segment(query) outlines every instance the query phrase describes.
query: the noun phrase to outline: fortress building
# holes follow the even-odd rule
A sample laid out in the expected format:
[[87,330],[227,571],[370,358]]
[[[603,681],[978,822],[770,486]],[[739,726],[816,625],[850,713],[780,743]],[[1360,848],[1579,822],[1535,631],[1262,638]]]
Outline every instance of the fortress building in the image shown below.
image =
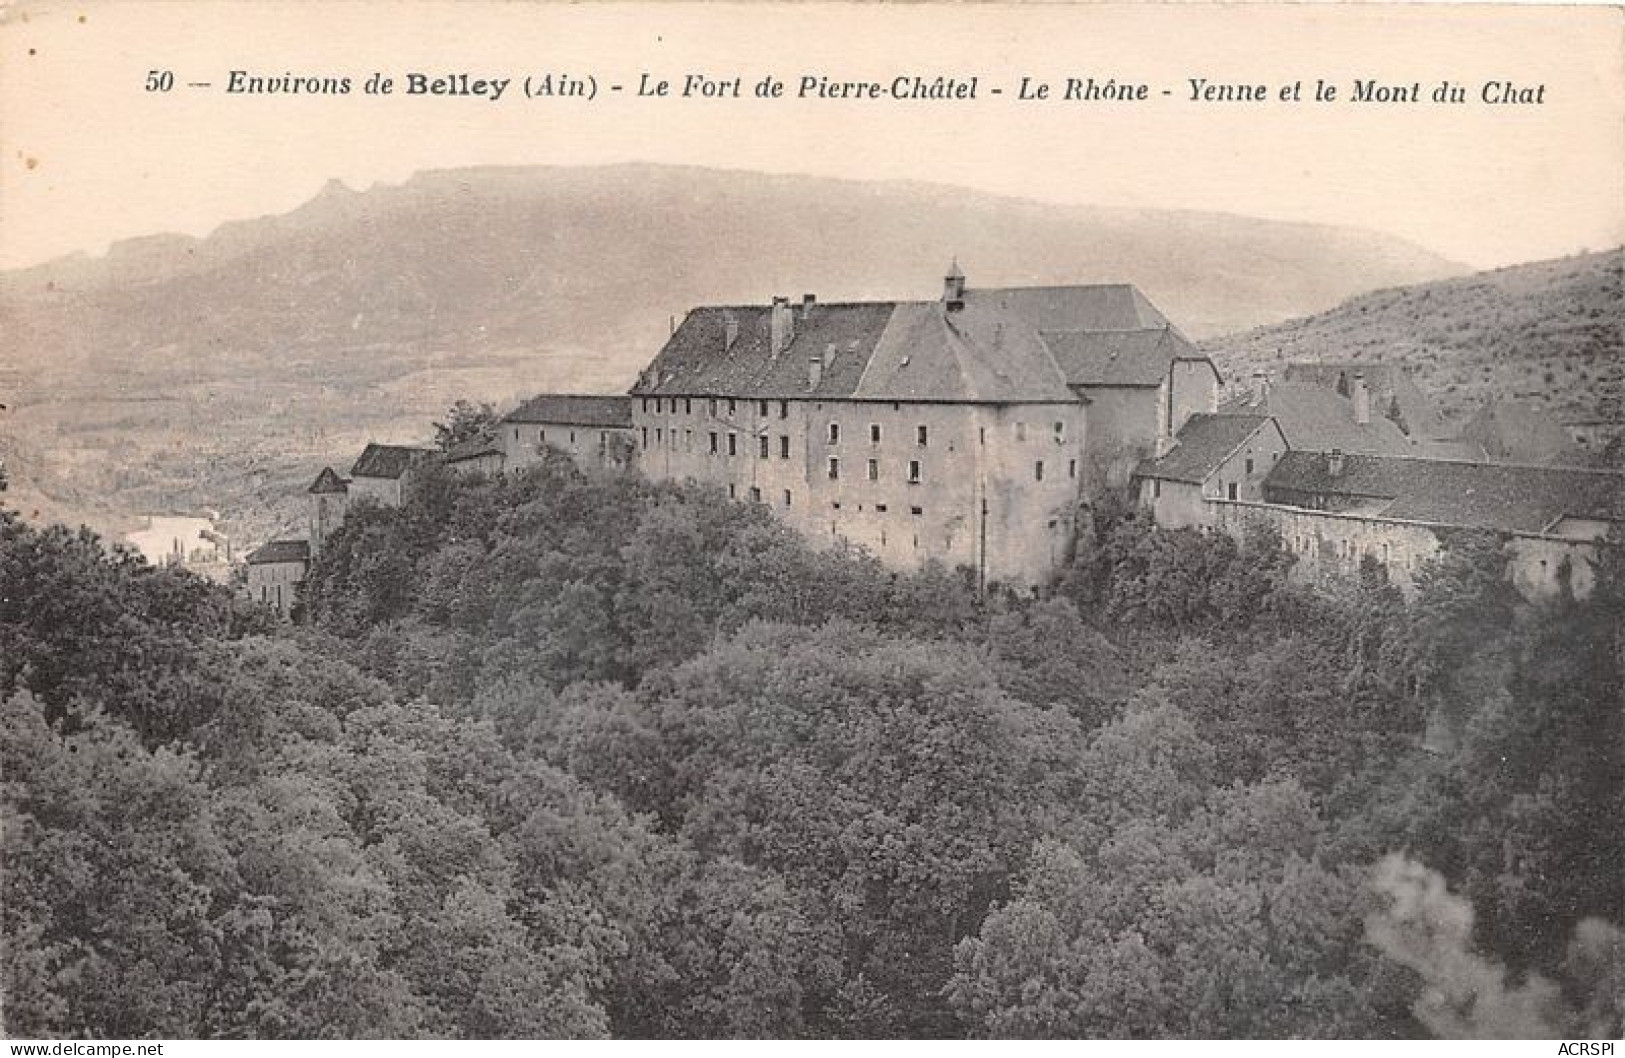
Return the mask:
[[823,303],[806,294],[797,305],[780,296],[769,305],[697,308],[689,313],[632,388],[631,421],[639,468],[651,479],[714,481],[736,499],[762,503],[816,542],[850,541],[900,569],[934,560],[975,570],[978,581],[1030,586],[1046,580],[1070,553],[1081,505],[1102,480],[1123,479],[1140,457],[1167,445],[1189,415],[1216,409],[1219,373],[1132,285],[972,289],[956,265],[948,270],[939,300]]

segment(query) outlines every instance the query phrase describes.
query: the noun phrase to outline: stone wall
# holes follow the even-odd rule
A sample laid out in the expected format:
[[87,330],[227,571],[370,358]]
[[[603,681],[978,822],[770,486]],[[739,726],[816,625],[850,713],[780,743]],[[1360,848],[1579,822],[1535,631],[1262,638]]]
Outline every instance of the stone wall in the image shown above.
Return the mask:
[[498,438],[504,453],[500,468],[513,469],[533,465],[541,461],[544,447],[551,447],[569,453],[584,470],[621,469],[628,465],[635,432],[629,428],[587,426],[565,423],[508,423],[502,424]]
[[[1209,526],[1240,538],[1249,525],[1264,524],[1277,531],[1285,547],[1298,557],[1292,577],[1311,583],[1357,575],[1362,558],[1368,556],[1385,566],[1391,582],[1409,594],[1414,590],[1415,573],[1441,550],[1440,533],[1449,529],[1422,523],[1237,501],[1209,500]],[[1591,564],[1600,545],[1596,542],[1538,534],[1517,534],[1509,536],[1507,574],[1521,594],[1530,599],[1548,598],[1559,592],[1566,576],[1577,597],[1588,595],[1595,580]]]
[[639,465],[651,479],[708,481],[720,485],[736,499],[762,502],[817,544],[844,540],[863,547],[894,568],[912,569],[930,560],[977,570],[988,579],[1026,586],[1040,583],[1064,560],[1072,541],[1073,521],[1083,469],[1084,409],[1080,403],[1001,405],[913,402],[712,399],[666,397],[633,406]]

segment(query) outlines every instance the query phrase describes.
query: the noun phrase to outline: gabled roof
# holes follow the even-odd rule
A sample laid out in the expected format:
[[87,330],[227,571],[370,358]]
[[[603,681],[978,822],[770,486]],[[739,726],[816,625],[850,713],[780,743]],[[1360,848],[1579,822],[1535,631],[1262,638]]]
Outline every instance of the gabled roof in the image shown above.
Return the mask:
[[1170,322],[1133,284],[1092,284],[1086,285],[997,288],[984,293],[997,297],[1006,308],[1040,331],[1112,331],[1159,330],[1171,326]]
[[1154,329],[1123,331],[1044,331],[1043,339],[1062,368],[1070,385],[1156,387],[1166,378],[1171,364],[1177,359],[1208,360],[1170,326]]
[[504,417],[503,422],[556,424],[608,428],[630,428],[632,424],[632,399],[625,395],[542,394],[528,400]]
[[245,562],[252,565],[299,562],[308,563],[310,556],[310,549],[308,541],[303,539],[282,539],[268,542],[248,555]]
[[1305,495],[1360,497],[1391,501],[1374,513],[1382,517],[1462,527],[1536,533],[1546,531],[1564,517],[1625,523],[1625,474],[1598,470],[1359,455],[1344,455],[1341,473],[1332,473],[1332,457],[1322,453],[1295,451],[1285,453],[1265,480],[1266,500],[1284,503]]
[[1267,415],[1276,419],[1289,445],[1297,450],[1330,451],[1378,455],[1428,455],[1441,454],[1427,448],[1421,439],[1408,437],[1373,408],[1369,423],[1356,423],[1354,403],[1330,388],[1303,381],[1281,380],[1270,384],[1261,399],[1258,393],[1245,393],[1224,402],[1219,409],[1220,414]]
[[398,479],[418,460],[430,454],[430,450],[422,448],[369,443],[351,469],[351,476],[381,479]]
[[330,467],[324,467],[306,492],[313,494],[323,494],[346,493],[348,489],[348,480],[341,477]]
[[[1086,383],[1095,376],[1072,349],[1082,342],[1073,335],[1110,331],[1100,344],[1109,363],[1114,349],[1126,366],[1123,373],[1160,382],[1173,355],[1199,356],[1132,285],[965,290],[962,307],[952,311],[941,301],[830,303],[791,306],[792,337],[774,356],[771,306],[700,307],[690,312],[632,389],[633,396],[655,395],[1018,403],[1077,400],[1067,386]],[[1066,350],[1059,355],[1046,332],[1054,332]],[[815,385],[808,364],[814,357],[821,361]]]
[[1159,459],[1142,461],[1135,474],[1142,477],[1198,484],[1202,484],[1253,435],[1272,421],[1266,416],[1222,415],[1197,413],[1190,416],[1180,430],[1174,447]]
[[493,439],[485,438],[474,438],[454,446],[441,457],[445,463],[452,464],[493,455],[501,456],[505,454],[503,447]]
[[1039,335],[994,300],[997,292],[966,291],[962,309],[947,312],[939,302],[914,302],[897,304],[852,395],[856,399],[890,400],[905,399],[987,403],[1030,402],[1073,402],[1077,399]]
[[1443,420],[1434,403],[1426,397],[1401,364],[1378,361],[1293,361],[1284,366],[1282,378],[1287,381],[1307,382],[1337,392],[1344,390],[1351,391],[1355,376],[1364,376],[1370,395],[1373,417],[1392,418],[1389,411],[1397,411],[1399,418],[1396,422],[1407,435],[1423,438],[1438,438],[1445,432]]

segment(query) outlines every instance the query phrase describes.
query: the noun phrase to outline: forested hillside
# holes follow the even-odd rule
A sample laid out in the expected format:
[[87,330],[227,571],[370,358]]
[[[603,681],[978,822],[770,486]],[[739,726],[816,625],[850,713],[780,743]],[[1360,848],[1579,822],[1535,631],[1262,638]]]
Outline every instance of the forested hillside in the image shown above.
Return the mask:
[[[1152,530],[1129,513],[1104,511],[1059,585],[1041,598],[975,593],[952,571],[894,576],[858,554],[811,551],[766,512],[705,489],[582,476],[564,459],[494,480],[424,472],[401,509],[357,508],[313,571],[298,624],[291,628],[189,575],[106,554],[95,538],[0,516],[0,761],[4,767],[4,1031],[29,1037],[648,1036],[1608,1036],[1621,1032],[1624,764],[1619,736],[1625,576],[1610,564],[1591,599],[1529,606],[1504,587],[1484,540],[1454,540],[1409,604],[1373,576],[1333,598],[1288,586],[1289,556],[1273,543]],[[1449,733],[1438,753],[1419,748],[1425,726]]]

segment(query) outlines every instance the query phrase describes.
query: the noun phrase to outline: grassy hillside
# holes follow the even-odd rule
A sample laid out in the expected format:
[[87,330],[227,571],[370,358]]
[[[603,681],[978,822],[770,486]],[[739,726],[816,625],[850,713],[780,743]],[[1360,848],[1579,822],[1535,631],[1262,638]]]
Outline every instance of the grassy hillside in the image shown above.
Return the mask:
[[1449,418],[1460,420],[1490,398],[1516,398],[1563,415],[1621,416],[1625,392],[1625,286],[1622,282],[1622,250],[1616,249],[1379,291],[1354,298],[1327,312],[1204,342],[1229,378],[1247,378],[1253,370],[1292,360],[1402,361]]

